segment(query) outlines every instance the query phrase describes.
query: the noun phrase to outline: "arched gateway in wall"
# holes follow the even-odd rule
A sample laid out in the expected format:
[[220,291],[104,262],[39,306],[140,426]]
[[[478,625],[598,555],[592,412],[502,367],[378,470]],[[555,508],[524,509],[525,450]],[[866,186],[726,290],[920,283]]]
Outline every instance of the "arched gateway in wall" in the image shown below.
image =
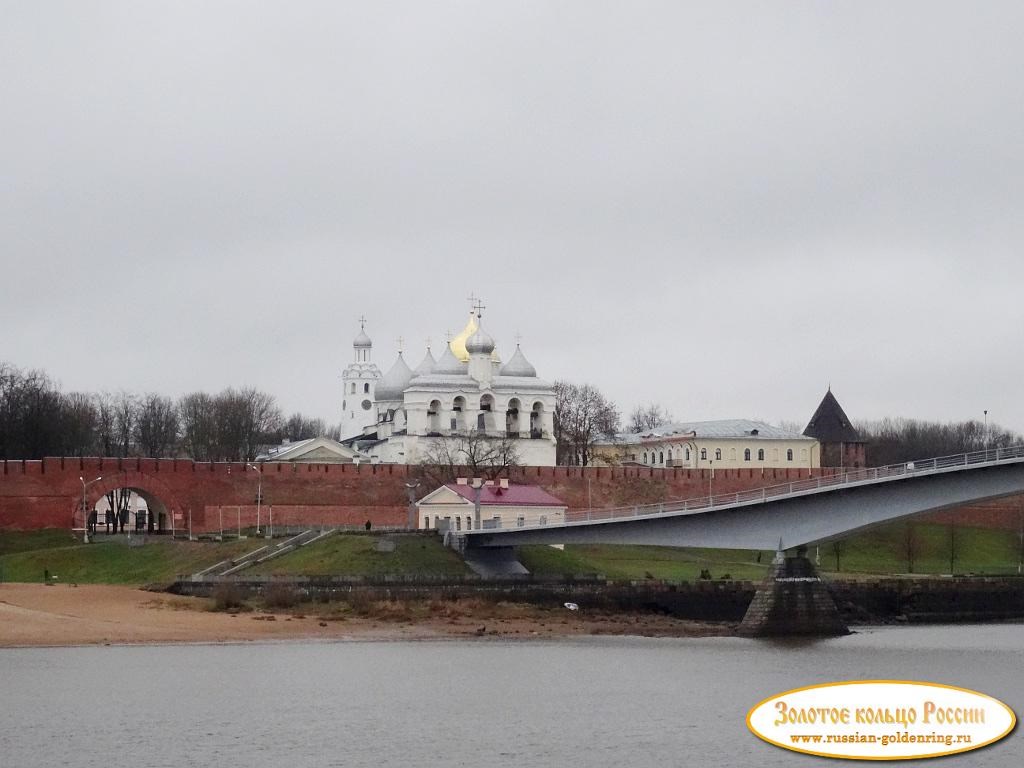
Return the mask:
[[169,530],[175,526],[172,515],[182,515],[185,509],[170,488],[156,476],[139,470],[121,470],[109,474],[100,476],[99,480],[81,475],[87,484],[84,509],[81,494],[72,501],[69,517],[74,523],[74,527],[85,527],[88,521],[88,513],[92,511],[100,500],[110,492],[126,488],[134,492],[146,501],[149,512],[154,518],[154,530]]

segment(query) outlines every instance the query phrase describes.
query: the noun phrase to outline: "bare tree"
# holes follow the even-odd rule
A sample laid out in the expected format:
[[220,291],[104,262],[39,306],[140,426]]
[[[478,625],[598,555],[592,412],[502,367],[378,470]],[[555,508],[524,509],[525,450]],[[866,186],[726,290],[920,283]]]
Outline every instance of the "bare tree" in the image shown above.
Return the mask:
[[128,456],[131,450],[138,410],[138,400],[136,396],[122,390],[114,396],[112,404],[113,410],[113,435],[114,439],[113,446],[115,451],[114,455],[122,457]]
[[214,458],[217,442],[217,423],[214,397],[204,392],[193,392],[180,398],[177,407],[183,448],[186,454],[196,461],[206,461]]
[[866,451],[868,465],[880,466],[927,458],[970,452],[1018,444],[1022,441],[1021,435],[1005,429],[995,424],[989,424],[987,428],[983,422],[977,420],[952,423],[929,422],[902,418],[889,418],[879,421],[858,423],[857,428],[862,438],[867,442]]
[[629,418],[629,430],[636,433],[662,426],[671,422],[673,417],[661,404],[650,403],[645,406],[638,405],[632,411]]
[[898,542],[901,554],[907,563],[907,573],[914,573],[914,568],[921,551],[921,540],[918,528],[914,523],[908,521],[903,524],[900,538]]
[[580,385],[562,381],[555,381],[555,398],[554,425],[556,441],[557,463],[563,465],[586,465],[591,462],[596,442],[602,437],[611,438],[619,431],[620,416],[617,407],[594,386],[587,384]]
[[295,412],[284,423],[280,437],[293,441],[309,439],[328,435],[329,431],[323,419],[308,417],[299,412]]
[[841,539],[836,539],[831,544],[831,548],[835,562],[835,571],[840,573],[841,557],[845,549],[845,542]]
[[73,392],[63,396],[64,424],[64,449],[61,454],[78,456],[95,455],[98,451],[97,439],[98,435],[99,415],[93,396],[85,393]]
[[507,475],[510,468],[521,466],[515,439],[506,437],[492,437],[478,431],[470,431],[464,434],[447,438],[434,438],[430,447],[424,454],[420,462],[420,474],[433,484],[438,485],[455,481],[460,474],[493,480]]
[[272,443],[281,424],[281,415],[273,396],[250,387],[239,390],[229,388],[216,396],[215,405],[218,450],[223,458],[238,461],[253,461],[261,449]]
[[145,456],[156,458],[162,458],[175,448],[178,438],[179,423],[177,411],[170,398],[153,393],[148,393],[138,402],[136,412],[135,436],[137,443]]

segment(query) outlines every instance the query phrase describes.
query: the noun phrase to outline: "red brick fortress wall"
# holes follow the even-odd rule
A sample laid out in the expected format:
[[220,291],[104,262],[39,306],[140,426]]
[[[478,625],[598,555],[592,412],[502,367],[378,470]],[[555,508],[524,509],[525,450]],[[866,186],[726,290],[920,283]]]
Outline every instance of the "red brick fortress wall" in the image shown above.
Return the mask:
[[[185,528],[190,510],[194,532],[218,530],[222,519],[226,529],[255,526],[259,473],[241,463],[196,463],[186,459],[48,458],[42,461],[8,461],[0,463],[0,529],[72,528],[81,526],[81,480],[104,479],[87,489],[87,507],[92,508],[109,489],[135,487],[161,502],[175,517],[175,528]],[[362,525],[369,520],[374,527],[407,525],[407,482],[416,482],[420,468],[401,465],[360,465],[267,463],[263,465],[261,523],[267,525],[272,505],[275,525]],[[651,504],[678,499],[724,494],[837,473],[839,469],[731,469],[710,471],[678,468],[526,467],[512,470],[511,481],[538,485],[567,503],[571,510]],[[1016,528],[1024,499],[1016,498],[971,507],[969,516],[957,515],[965,525],[975,516],[980,524]],[[423,482],[416,491],[417,499],[433,489]]]

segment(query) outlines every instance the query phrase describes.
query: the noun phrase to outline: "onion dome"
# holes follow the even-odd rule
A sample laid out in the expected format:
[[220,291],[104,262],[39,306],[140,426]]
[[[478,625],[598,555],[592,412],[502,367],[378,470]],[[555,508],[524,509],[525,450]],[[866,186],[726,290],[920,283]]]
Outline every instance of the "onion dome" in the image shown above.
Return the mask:
[[432,355],[429,347],[428,346],[425,356],[414,372],[416,376],[427,375],[431,373],[436,365],[436,361]]
[[365,333],[365,331],[361,329],[359,333],[354,340],[353,345],[356,348],[368,348],[372,347],[372,341]]
[[450,349],[457,359],[463,362],[467,362],[469,358],[469,353],[466,348],[466,342],[477,330],[479,326],[475,315],[471,310],[469,320],[463,330],[449,342]]
[[466,342],[466,350],[471,355],[481,354],[486,355],[491,355],[495,349],[495,340],[488,334],[479,325],[476,331]]
[[413,377],[413,373],[404,360],[400,351],[397,360],[376,387],[375,394],[377,401],[401,401],[405,390]]
[[512,358],[500,369],[500,376],[526,377],[535,378],[537,375],[535,367],[526,359],[519,346],[517,345],[516,351]]
[[446,346],[445,350],[441,357],[438,359],[431,372],[434,375],[462,375],[467,373],[467,366],[457,358],[450,346]]

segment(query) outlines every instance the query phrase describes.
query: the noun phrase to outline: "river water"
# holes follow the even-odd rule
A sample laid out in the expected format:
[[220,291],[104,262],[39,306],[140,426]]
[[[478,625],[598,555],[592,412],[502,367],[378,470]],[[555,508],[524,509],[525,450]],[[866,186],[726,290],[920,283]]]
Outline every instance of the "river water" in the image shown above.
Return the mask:
[[[517,766],[807,766],[850,763],[794,754],[759,741],[744,726],[748,708],[776,692],[820,682],[877,678],[922,680],[965,686],[998,697],[1019,713],[1024,711],[1024,624],[866,628],[849,637],[817,642],[775,642],[728,638],[685,639],[595,638],[537,641],[362,642],[16,649],[0,650],[0,767],[15,768],[42,766],[169,768],[227,766],[302,768],[309,766]],[[943,765],[1018,766],[1024,761],[1024,739],[1017,732],[994,746],[940,760]]]

